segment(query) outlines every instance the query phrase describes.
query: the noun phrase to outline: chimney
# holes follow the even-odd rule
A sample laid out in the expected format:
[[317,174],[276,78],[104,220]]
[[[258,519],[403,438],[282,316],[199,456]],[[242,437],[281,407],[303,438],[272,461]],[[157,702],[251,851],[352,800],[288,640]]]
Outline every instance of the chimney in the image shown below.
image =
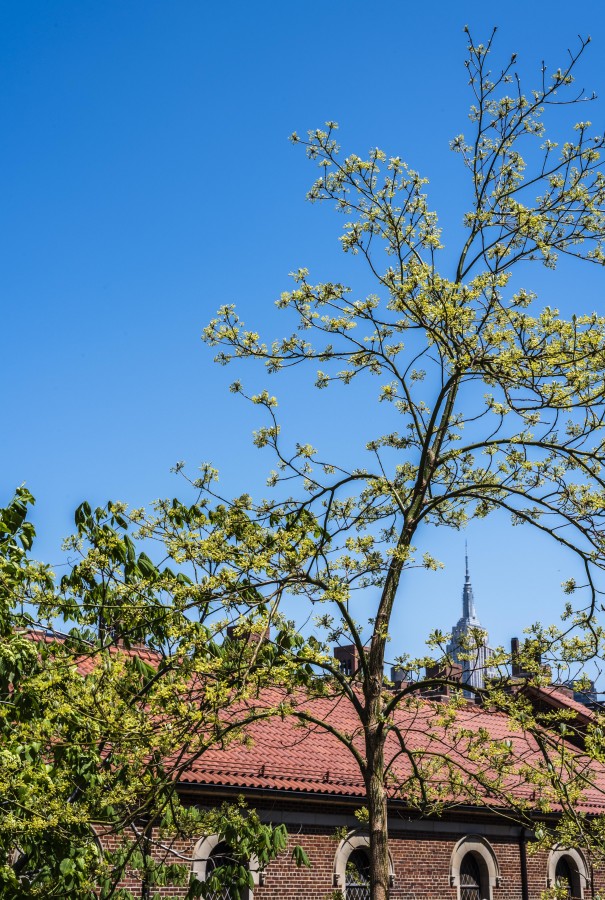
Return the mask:
[[406,687],[408,682],[408,672],[399,666],[393,666],[391,669],[391,680],[393,683],[395,691],[399,691]]
[[574,692],[572,688],[568,685],[556,683],[552,685],[552,686],[557,692],[570,699],[574,699]]
[[[426,676],[427,680],[432,679],[437,680],[441,679],[445,680],[458,682],[462,685],[463,666],[454,662],[438,662],[426,668]],[[450,696],[455,689],[450,685],[441,684],[433,688],[428,688],[422,691],[423,695],[436,700],[444,699]]]
[[511,639],[511,653],[512,675],[514,677],[520,677],[521,672],[520,668],[519,655],[519,640],[516,636]]
[[451,662],[438,662],[426,668],[426,675],[427,679],[446,679],[460,682],[462,677],[463,667],[459,663]]
[[338,661],[340,670],[344,674],[350,676],[354,675],[359,668],[359,656],[356,644],[350,644],[352,645],[338,646],[334,647],[334,658]]
[[254,631],[246,630],[245,626],[241,624],[227,626],[226,635],[229,640],[236,642],[240,641],[247,644],[255,644],[260,643],[261,639],[265,641],[270,640],[270,625],[261,633]]
[[[536,649],[533,650],[532,655],[535,662],[535,666],[531,666],[530,669],[524,668],[521,657],[520,642],[516,636],[511,639],[511,668],[513,678],[525,678],[535,676],[539,673],[550,678],[551,672],[549,665],[542,665],[542,654]],[[527,655],[532,650],[527,639],[524,643],[523,652]]]

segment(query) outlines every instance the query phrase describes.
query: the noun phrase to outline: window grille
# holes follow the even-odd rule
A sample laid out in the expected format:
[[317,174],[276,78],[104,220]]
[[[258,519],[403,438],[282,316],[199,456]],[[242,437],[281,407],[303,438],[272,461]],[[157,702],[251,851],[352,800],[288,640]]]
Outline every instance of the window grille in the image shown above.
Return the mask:
[[[223,842],[218,844],[207,861],[206,870],[206,880],[210,877],[214,870],[220,866],[233,864],[233,858],[227,844]],[[241,895],[237,887],[228,885],[220,889],[206,894],[206,900],[241,900]]]
[[369,859],[366,853],[362,850],[356,848],[349,856],[346,867],[346,878],[345,882],[346,892],[346,900],[370,900],[370,868]]
[[555,871],[555,880],[557,888],[566,890],[565,897],[572,899],[572,887],[573,879],[571,867],[567,858],[562,856],[557,863]]
[[462,862],[460,869],[460,900],[481,900],[481,874],[479,866],[475,856],[471,853],[467,853]]

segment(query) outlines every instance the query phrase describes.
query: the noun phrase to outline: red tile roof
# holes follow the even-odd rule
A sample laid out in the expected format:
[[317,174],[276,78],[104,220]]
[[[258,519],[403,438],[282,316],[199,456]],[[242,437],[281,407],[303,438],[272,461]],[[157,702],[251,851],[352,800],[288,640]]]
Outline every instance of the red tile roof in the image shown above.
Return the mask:
[[[247,712],[262,716],[284,703],[294,711],[283,715],[275,714],[246,726],[244,740],[235,740],[223,747],[211,747],[185,769],[179,779],[182,785],[284,791],[354,799],[366,796],[363,778],[353,754],[323,724],[351,736],[357,749],[364,755],[363,733],[353,704],[345,697],[307,699],[301,694],[291,696],[274,689],[266,692],[255,704],[248,700]],[[395,730],[387,738],[385,757],[389,770],[390,797],[405,800],[414,789],[410,756],[421,766],[436,766],[429,779],[434,786],[442,785],[444,801],[502,807],[506,794],[535,807],[541,791],[526,775],[545,766],[536,736],[511,721],[507,714],[464,703],[450,718],[447,707],[436,701],[416,697],[400,704],[394,717]],[[586,786],[576,806],[587,814],[605,812],[605,766],[589,761],[571,744],[564,745],[584,769]],[[575,714],[574,724],[583,726],[597,718],[593,712],[554,687],[520,686],[528,695],[555,709],[566,709]],[[493,753],[498,751],[497,742],[510,747],[515,764],[508,771],[502,793],[495,785],[489,767],[489,742],[493,742]],[[137,656],[156,666],[161,654],[143,647],[126,650],[118,645],[111,652]],[[78,666],[82,674],[88,674],[99,664],[94,652],[79,659]],[[471,752],[474,741],[481,732],[487,736],[488,749],[477,757]],[[453,793],[445,768],[448,764],[462,779],[457,794]],[[225,720],[241,721],[243,709],[239,706],[225,710]],[[301,724],[295,711],[310,713],[319,724]],[[542,797],[554,812],[560,807],[542,788]],[[30,635],[34,640],[54,641],[58,638],[39,632]],[[560,748],[563,739],[555,738]]]
[[532,685],[528,685],[526,691],[529,695],[542,700],[549,705],[557,709],[566,709],[575,712],[580,720],[587,722],[594,721],[596,717],[594,712],[589,708],[561,691],[557,685],[544,686],[542,687]]
[[[468,791],[461,788],[458,797],[452,794],[443,764],[433,774],[433,783],[441,782],[448,801],[472,803],[502,807],[507,791],[517,800],[535,804],[539,789],[527,779],[527,771],[544,765],[536,738],[513,724],[507,715],[470,704],[463,706],[448,725],[443,705],[424,699],[399,708],[395,721],[409,751],[421,766],[435,765],[440,759],[452,766],[471,787]],[[247,740],[208,750],[183,773],[180,782],[190,785],[289,791],[363,799],[365,790],[360,770],[352,754],[335,736],[318,725],[301,725],[292,714],[283,718],[277,716],[253,723],[246,730]],[[355,736],[355,744],[363,752],[363,742],[358,719],[351,703],[344,698],[332,699],[321,698],[299,704],[316,718],[339,730]],[[492,742],[509,742],[516,765],[508,771],[504,793],[494,790],[486,757],[473,760],[470,745],[482,729]],[[389,782],[391,797],[404,799],[412,788],[411,763],[394,733],[387,739],[386,760],[390,767]],[[605,767],[590,763],[584,773],[593,785],[584,791],[579,805],[587,813],[602,813],[605,809]],[[584,767],[588,762],[570,744],[568,749]],[[558,809],[553,796],[550,808]],[[581,705],[571,701],[570,710]],[[548,799],[543,788],[542,798]]]
[[[131,657],[135,656],[152,666],[158,666],[162,658],[162,654],[145,646],[134,646],[127,649],[121,643],[109,645],[108,649],[112,656],[117,656],[121,655]],[[99,649],[91,645],[90,654],[82,654],[75,660],[79,672],[83,675],[91,674],[99,665]],[[36,642],[48,644],[63,644],[67,639],[67,635],[61,635],[55,632],[49,632],[38,630],[29,630],[24,634],[30,639]]]

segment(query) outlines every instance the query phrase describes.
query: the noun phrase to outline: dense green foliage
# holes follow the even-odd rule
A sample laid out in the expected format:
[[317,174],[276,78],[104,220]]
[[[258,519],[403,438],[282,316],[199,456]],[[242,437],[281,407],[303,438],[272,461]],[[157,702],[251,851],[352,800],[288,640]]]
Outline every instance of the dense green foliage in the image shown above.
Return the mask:
[[[242,532],[241,515],[236,511],[207,514],[202,505],[187,508],[176,502],[160,503],[153,518],[136,511],[129,519],[118,504],[92,511],[85,503],[76,512],[77,533],[67,544],[75,559],[58,583],[49,567],[31,560],[34,529],[26,517],[31,495],[21,487],[12,502],[0,512],[0,782],[0,881],[2,897],[130,898],[129,890],[117,887],[128,873],[139,876],[150,898],[156,886],[189,883],[191,862],[169,852],[176,837],[199,838],[210,829],[224,835],[244,859],[252,849],[263,865],[283,847],[283,833],[263,825],[240,806],[206,814],[182,806],[175,788],[179,775],[211,745],[242,739],[246,723],[274,712],[257,698],[268,677],[289,678],[282,643],[289,647],[288,628],[277,629],[274,642],[249,640],[251,634],[261,635],[268,629],[268,611],[261,596],[240,584],[240,597],[225,602],[212,583],[220,566],[221,547]],[[228,621],[244,622],[246,639],[224,635]],[[161,544],[164,561],[156,565],[140,546],[146,541],[155,549]],[[139,527],[135,541],[129,535],[134,518]],[[190,896],[198,896],[202,887],[191,884]]]

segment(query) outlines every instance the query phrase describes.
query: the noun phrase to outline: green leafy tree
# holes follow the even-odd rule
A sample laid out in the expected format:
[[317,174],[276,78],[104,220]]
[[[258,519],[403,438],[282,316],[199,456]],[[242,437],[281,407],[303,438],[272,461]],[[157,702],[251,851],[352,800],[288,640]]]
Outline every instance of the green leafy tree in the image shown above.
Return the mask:
[[[258,697],[270,677],[287,680],[292,664],[281,643],[289,634],[258,592],[231,581],[229,595],[219,589],[222,558],[234,539],[252,549],[254,530],[238,506],[209,512],[203,503],[186,507],[176,501],[159,502],[151,515],[116,504],[94,510],[84,503],[76,512],[77,533],[66,543],[72,559],[59,583],[50,568],[30,558],[35,532],[26,514],[33,497],[21,487],[10,504],[0,511],[0,784],[0,891],[5,898],[132,898],[125,877],[134,874],[142,883],[143,895],[151,899],[163,887],[189,884],[191,863],[171,850],[173,840],[218,831],[237,849],[239,872],[252,849],[263,866],[282,848],[283,836],[240,806],[206,814],[180,804],[177,786],[180,775],[210,747],[244,738],[246,725],[275,711]],[[193,881],[188,896],[199,896],[203,888]],[[275,628],[271,644],[264,638],[270,626]],[[228,622],[237,630],[226,634]]]
[[[355,678],[343,674],[320,642],[307,644],[330,688],[345,695],[359,716],[360,742],[328,722],[316,722],[341,740],[355,756],[366,784],[373,900],[386,900],[388,890],[386,741],[394,735],[415,766],[419,793],[425,792],[448,761],[424,767],[397,722],[398,711],[422,685],[394,694],[385,688],[385,656],[394,604],[407,602],[401,590],[402,574],[412,566],[438,567],[430,548],[431,526],[457,529],[498,512],[548,537],[581,561],[584,579],[567,581],[566,590],[577,598],[560,630],[538,630],[529,645],[570,665],[601,654],[602,632],[597,619],[605,558],[604,478],[605,318],[585,307],[566,320],[554,306],[543,306],[531,287],[529,262],[554,269],[563,257],[601,266],[605,260],[605,179],[599,168],[605,139],[584,118],[561,137],[569,108],[584,110],[588,98],[574,86],[575,71],[588,42],[582,41],[563,68],[550,72],[544,66],[534,90],[523,90],[513,57],[496,73],[490,69],[491,42],[476,45],[469,36],[467,69],[472,96],[469,133],[456,136],[450,145],[467,171],[471,202],[462,212],[464,232],[458,250],[444,249],[438,219],[425,194],[426,179],[396,156],[374,149],[367,156],[341,155],[334,123],[293,140],[321,170],[308,195],[311,202],[332,204],[346,219],[340,240],[345,253],[366,262],[374,291],[359,297],[351,287],[335,282],[314,283],[305,267],[293,274],[294,285],[276,304],[294,322],[288,335],[267,344],[240,320],[234,306],[223,307],[205,331],[205,340],[218,348],[219,363],[248,360],[264,364],[271,375],[297,365],[313,371],[317,389],[362,386],[368,377],[379,383],[376,410],[382,410],[384,425],[367,442],[356,468],[347,468],[341,458],[325,459],[307,442],[289,450],[280,431],[275,398],[266,390],[248,397],[267,412],[268,420],[255,434],[256,446],[268,448],[275,456],[274,498],[255,504],[246,499],[247,515],[261,529],[297,529],[277,568],[255,569],[257,588],[277,601],[287,591],[314,604],[327,639],[354,643],[360,661]],[[549,723],[539,720],[518,693],[501,690],[492,696],[525,726],[541,736]],[[467,757],[505,755],[505,749],[468,735]],[[225,570],[235,579],[247,571],[239,544]],[[577,840],[587,823],[568,820],[569,840]],[[459,789],[472,790],[463,770],[449,773]],[[549,780],[556,796],[565,797],[564,779]],[[356,609],[371,617],[369,629],[355,622]],[[509,764],[503,761],[492,787],[497,788]],[[367,392],[359,393],[358,415],[362,418]],[[300,707],[294,713],[313,722],[313,714]],[[541,681],[541,668],[535,663],[530,680]],[[239,379],[231,389],[247,396]],[[592,755],[603,754],[594,737]]]

